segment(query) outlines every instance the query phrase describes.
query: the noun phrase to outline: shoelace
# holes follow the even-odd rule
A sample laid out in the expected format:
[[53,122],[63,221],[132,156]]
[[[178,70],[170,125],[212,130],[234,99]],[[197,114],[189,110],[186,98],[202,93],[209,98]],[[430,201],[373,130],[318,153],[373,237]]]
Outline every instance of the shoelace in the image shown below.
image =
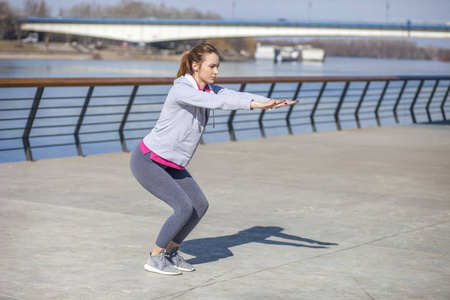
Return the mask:
[[166,254],[173,263],[178,262],[176,263],[181,262],[182,262],[182,257],[180,256],[178,251],[173,251],[173,252]]
[[165,250],[163,250],[159,256],[162,258],[160,260],[164,269],[166,267],[172,265],[171,263],[166,256],[167,254]]
[[168,254],[169,257],[172,261],[175,257],[178,261],[179,254],[178,256],[178,251],[174,251],[174,252]]

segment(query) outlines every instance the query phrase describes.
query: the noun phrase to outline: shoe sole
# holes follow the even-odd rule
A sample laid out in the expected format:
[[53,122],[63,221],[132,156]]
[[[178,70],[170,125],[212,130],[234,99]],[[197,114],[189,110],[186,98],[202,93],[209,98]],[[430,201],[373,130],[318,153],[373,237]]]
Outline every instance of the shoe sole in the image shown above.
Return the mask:
[[180,267],[174,266],[179,270],[185,272],[192,272],[196,270],[195,268],[191,269],[187,269]]
[[178,273],[170,272],[166,272],[153,267],[147,264],[145,264],[144,269],[147,271],[161,274],[166,275],[180,275],[183,273],[181,272],[176,272]]

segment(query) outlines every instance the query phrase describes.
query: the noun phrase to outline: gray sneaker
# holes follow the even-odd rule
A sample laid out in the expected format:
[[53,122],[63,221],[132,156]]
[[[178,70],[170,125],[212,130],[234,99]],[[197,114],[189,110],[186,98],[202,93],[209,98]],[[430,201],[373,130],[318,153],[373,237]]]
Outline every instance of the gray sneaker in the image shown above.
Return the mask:
[[181,274],[181,271],[174,266],[167,258],[166,253],[167,252],[163,251],[157,255],[151,256],[150,257],[144,267],[146,271],[148,271],[166,275],[177,275]]
[[178,252],[178,247],[177,247],[172,250],[172,251],[165,254],[167,258],[173,265],[175,267],[179,270],[187,272],[195,271],[195,267],[185,261],[185,259],[181,256],[179,250]]

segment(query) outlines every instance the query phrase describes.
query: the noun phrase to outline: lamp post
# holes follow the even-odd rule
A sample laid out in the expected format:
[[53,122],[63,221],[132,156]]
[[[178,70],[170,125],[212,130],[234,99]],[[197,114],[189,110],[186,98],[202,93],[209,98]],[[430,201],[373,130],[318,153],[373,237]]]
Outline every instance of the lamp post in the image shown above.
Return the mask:
[[389,23],[389,11],[390,5],[389,1],[386,1],[386,23]]

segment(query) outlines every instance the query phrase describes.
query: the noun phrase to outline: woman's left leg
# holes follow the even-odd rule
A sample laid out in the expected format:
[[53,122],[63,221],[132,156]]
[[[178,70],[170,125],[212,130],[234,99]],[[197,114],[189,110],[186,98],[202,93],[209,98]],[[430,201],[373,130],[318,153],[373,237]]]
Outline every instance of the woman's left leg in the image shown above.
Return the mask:
[[196,226],[207,211],[209,205],[207,200],[204,194],[194,179],[187,170],[176,170],[169,167],[166,171],[172,176],[175,181],[183,190],[188,196],[191,199],[193,207],[193,212],[190,218],[172,240],[174,242],[168,247],[167,251],[171,251],[170,246],[177,246],[182,243],[185,239],[191,232]]

